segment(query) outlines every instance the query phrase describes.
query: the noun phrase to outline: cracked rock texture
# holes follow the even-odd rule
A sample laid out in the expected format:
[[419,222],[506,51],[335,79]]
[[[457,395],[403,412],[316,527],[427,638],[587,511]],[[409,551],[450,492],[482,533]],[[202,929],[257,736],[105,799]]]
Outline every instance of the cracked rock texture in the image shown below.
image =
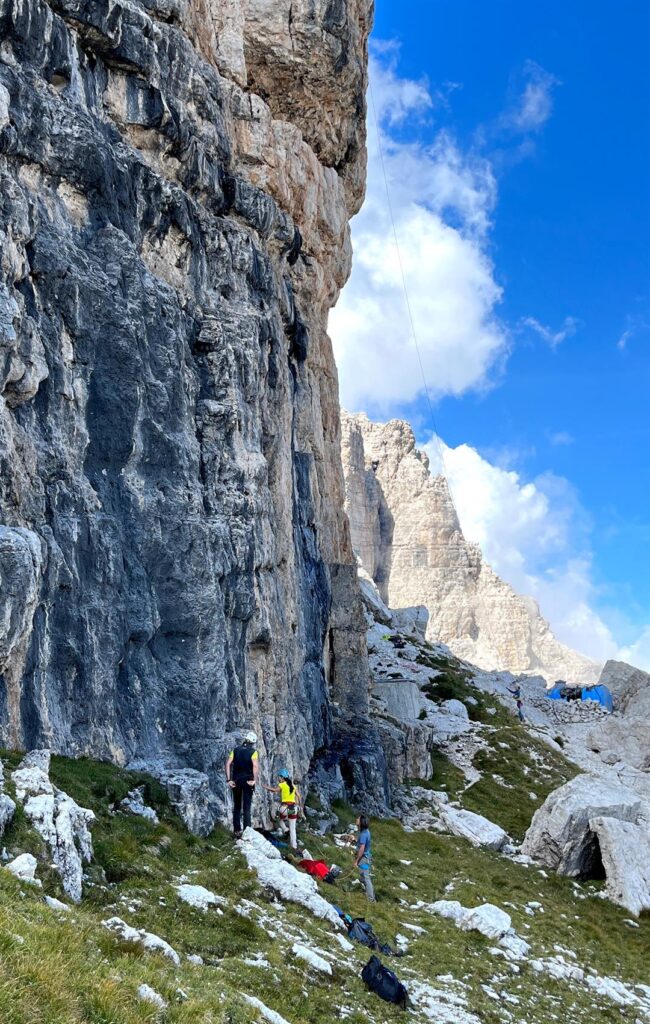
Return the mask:
[[354,548],[363,568],[376,584],[382,599],[391,609],[424,604],[429,614],[427,639],[446,644],[456,655],[485,669],[541,674],[550,682],[560,678],[572,683],[596,682],[599,665],[558,642],[533,598],[520,596],[486,564],[478,547],[464,538],[445,478],[431,475],[427,455],[417,449],[412,429],[405,421],[393,420],[385,424],[371,422],[364,414],[342,414],[342,451],[346,491],[346,504]]
[[52,857],[52,864],[60,875],[64,891],[77,903],[82,899],[83,864],[91,862],[93,854],[92,839],[90,829],[96,817],[91,810],[79,806],[70,796],[53,785],[49,779],[50,753],[47,749],[30,751],[12,774],[17,800],[21,803],[25,816],[46,843]]
[[[363,617],[343,500],[337,378],[325,321],[351,268],[348,220],[361,203],[365,170],[364,99],[371,0],[0,0],[0,741],[4,746],[48,747],[62,753],[152,764],[159,773],[180,767],[207,774],[223,813],[222,763],[234,730],[254,726],[262,749],[301,777],[315,754],[366,727],[368,680]],[[379,755],[369,783],[380,791],[384,783]]]

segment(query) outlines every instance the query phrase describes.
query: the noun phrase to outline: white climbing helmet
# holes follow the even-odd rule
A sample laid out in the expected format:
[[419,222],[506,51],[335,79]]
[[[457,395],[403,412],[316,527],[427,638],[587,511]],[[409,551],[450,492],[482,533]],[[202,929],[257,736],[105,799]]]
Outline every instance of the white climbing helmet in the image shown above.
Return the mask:
[[252,730],[245,733],[244,740],[247,743],[254,745],[257,743],[257,734]]

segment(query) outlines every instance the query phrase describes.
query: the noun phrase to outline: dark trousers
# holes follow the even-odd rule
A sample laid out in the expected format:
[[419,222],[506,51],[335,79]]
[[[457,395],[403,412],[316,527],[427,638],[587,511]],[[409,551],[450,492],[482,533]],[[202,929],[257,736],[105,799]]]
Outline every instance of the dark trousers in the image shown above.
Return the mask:
[[235,833],[241,831],[241,813],[243,804],[243,820],[244,828],[251,826],[251,807],[254,787],[245,782],[238,782],[233,790],[233,829]]

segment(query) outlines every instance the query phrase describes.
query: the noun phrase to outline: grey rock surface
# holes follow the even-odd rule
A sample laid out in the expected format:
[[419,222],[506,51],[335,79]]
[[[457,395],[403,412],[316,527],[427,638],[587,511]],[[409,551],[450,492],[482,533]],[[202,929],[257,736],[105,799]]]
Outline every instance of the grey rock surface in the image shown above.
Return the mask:
[[16,806],[14,801],[4,791],[4,766],[0,761],[0,837],[2,837],[7,826],[12,821],[15,811]]
[[217,819],[217,809],[211,793],[208,775],[192,769],[169,769],[161,773],[159,777],[166,789],[173,808],[179,815],[190,832],[206,837],[212,830]]
[[611,717],[600,722],[588,732],[586,741],[589,748],[600,756],[605,763],[614,763],[619,760],[634,768],[645,770],[650,769],[650,716],[640,716],[629,712],[620,717]]
[[231,733],[245,726],[258,730],[264,773],[273,769],[268,753],[303,777],[315,753],[334,748],[345,758],[350,734],[366,736],[367,754],[359,780],[381,803],[386,774],[367,716],[368,676],[363,617],[343,500],[337,379],[325,322],[350,269],[349,217],[361,203],[365,169],[366,48],[372,0],[297,2],[193,0],[170,6],[163,0],[0,0],[0,573],[0,743],[127,762],[161,762],[207,775],[220,815],[227,809],[222,766]]
[[415,682],[405,679],[394,679],[390,680],[374,680],[372,692],[385,706],[388,714],[404,722],[414,722],[418,720],[423,704],[420,689]]
[[624,712],[628,711],[638,714],[644,713],[646,717],[650,718],[650,674],[627,663],[614,660],[608,660],[603,667],[598,682],[608,687],[612,693],[615,709]]

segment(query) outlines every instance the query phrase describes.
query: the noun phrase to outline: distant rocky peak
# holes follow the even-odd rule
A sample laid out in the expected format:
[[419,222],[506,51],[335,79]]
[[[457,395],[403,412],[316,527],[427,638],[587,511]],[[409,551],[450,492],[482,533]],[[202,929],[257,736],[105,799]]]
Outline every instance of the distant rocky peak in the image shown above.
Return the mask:
[[559,677],[575,684],[595,682],[599,673],[599,664],[558,642],[533,597],[519,595],[501,579],[483,557],[479,546],[465,539],[445,476],[431,474],[427,455],[417,448],[413,431],[407,422],[395,419],[384,424],[372,422],[365,414],[342,413],[342,453],[346,490],[346,509],[350,522],[353,547],[363,567],[375,583],[384,602],[391,608],[424,605],[429,612],[428,639],[446,644],[455,654],[485,669],[542,674],[550,683]]

